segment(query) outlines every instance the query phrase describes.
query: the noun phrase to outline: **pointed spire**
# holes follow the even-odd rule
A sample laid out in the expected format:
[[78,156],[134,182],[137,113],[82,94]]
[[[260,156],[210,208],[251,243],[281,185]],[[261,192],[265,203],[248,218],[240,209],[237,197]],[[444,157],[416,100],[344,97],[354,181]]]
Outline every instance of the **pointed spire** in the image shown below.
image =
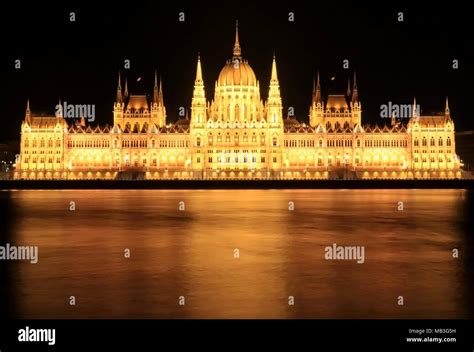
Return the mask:
[[200,58],[200,54],[198,53],[197,69],[196,74],[195,84],[201,84],[203,83],[202,74],[201,63]]
[[120,72],[119,70],[118,79],[117,94],[116,98],[116,102],[121,103],[122,103],[123,100],[121,86],[121,79]]
[[127,98],[129,94],[128,89],[128,78],[126,78],[125,83],[124,94],[125,98]]
[[356,77],[356,72],[354,72],[353,90],[352,93],[352,102],[355,103],[359,101],[358,92]]
[[317,78],[316,87],[314,87],[314,81],[313,84],[313,103],[317,104],[318,103],[322,103],[321,90],[320,84],[320,80],[319,69],[317,72]]
[[271,77],[271,83],[277,83],[278,85],[278,78],[277,74],[276,59],[275,54],[273,54],[272,68]]
[[237,19],[236,24],[235,41],[233,50],[233,54],[234,58],[236,58],[240,59],[241,57],[241,49],[239,41],[238,30],[238,21]]
[[162,85],[162,79],[160,75],[159,87],[158,96],[159,99],[158,100],[159,105],[164,106],[163,92]]
[[397,123],[397,119],[396,112],[392,112],[391,121],[391,126],[394,127]]
[[56,117],[59,118],[63,118],[64,116],[63,106],[60,98],[59,101],[59,102],[57,106],[59,107],[58,112],[57,110]]
[[154,103],[158,104],[159,98],[158,82],[157,79],[157,72],[155,69],[154,81],[153,98],[153,103],[156,104]]
[[418,112],[417,104],[416,101],[416,97],[414,97],[414,100],[412,110],[412,117],[419,117]]
[[450,115],[450,110],[449,105],[448,96],[446,96],[445,109],[445,115],[448,116]]
[[30,110],[30,106],[29,97],[27,100],[27,103],[25,115],[25,119],[29,124],[30,122],[31,113]]
[[347,97],[350,97],[351,95],[350,78],[348,78],[348,79],[347,91],[346,93]]

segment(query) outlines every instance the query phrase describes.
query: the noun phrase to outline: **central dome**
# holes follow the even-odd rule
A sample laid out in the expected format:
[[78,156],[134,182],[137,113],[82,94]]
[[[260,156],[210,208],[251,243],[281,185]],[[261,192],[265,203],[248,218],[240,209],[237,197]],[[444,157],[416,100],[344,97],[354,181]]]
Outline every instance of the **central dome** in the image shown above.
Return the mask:
[[241,85],[246,86],[256,86],[257,82],[255,74],[253,70],[247,62],[235,59],[235,61],[228,61],[221,71],[218,78],[218,85],[221,86]]
[[235,41],[233,51],[233,56],[231,60],[228,60],[226,64],[221,71],[218,78],[217,83],[220,86],[256,86],[257,82],[255,74],[253,70],[250,66],[247,61],[242,59],[241,53],[241,49],[239,41],[238,32],[238,25],[236,25]]

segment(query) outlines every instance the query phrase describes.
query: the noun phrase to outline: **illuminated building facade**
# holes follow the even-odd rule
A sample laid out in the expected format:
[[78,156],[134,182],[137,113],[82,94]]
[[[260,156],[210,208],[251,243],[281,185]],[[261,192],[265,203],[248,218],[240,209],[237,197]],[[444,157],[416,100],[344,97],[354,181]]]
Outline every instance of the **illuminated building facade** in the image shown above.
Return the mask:
[[152,97],[129,94],[126,82],[123,90],[119,79],[114,110],[114,122],[112,126],[88,126],[85,119],[70,125],[62,115],[45,117],[32,115],[28,102],[25,118],[21,127],[21,153],[16,165],[15,178],[24,179],[253,179],[271,178],[294,179],[427,178],[461,178],[461,163],[455,151],[454,126],[446,99],[445,113],[434,116],[420,116],[415,102],[407,125],[392,117],[390,126],[362,126],[362,109],[355,77],[352,88],[344,95],[330,95],[324,101],[321,92],[319,74],[313,90],[312,102],[309,111],[309,124],[301,123],[291,116],[284,118],[276,61],[274,56],[266,102],[260,95],[260,84],[248,62],[242,58],[237,30],[233,54],[221,71],[215,84],[214,100],[207,101],[200,58],[198,57],[190,117],[182,118],[174,123],[168,123],[161,84],[156,75]]

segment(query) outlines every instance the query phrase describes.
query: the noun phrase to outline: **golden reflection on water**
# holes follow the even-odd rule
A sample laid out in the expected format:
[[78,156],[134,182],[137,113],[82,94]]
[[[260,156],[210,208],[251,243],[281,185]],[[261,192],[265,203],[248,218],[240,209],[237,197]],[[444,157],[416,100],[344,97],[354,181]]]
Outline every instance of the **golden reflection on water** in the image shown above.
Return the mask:
[[[463,318],[468,314],[465,307],[470,299],[465,262],[452,257],[452,248],[462,247],[466,236],[460,228],[466,191],[454,190],[197,190],[183,191],[141,190],[88,191],[11,191],[8,200],[13,215],[11,231],[8,235],[12,244],[39,245],[39,263],[35,265],[23,262],[8,263],[10,275],[9,291],[11,316],[23,318]],[[328,261],[324,259],[324,248],[333,244],[365,246],[365,264],[358,264],[354,261]],[[405,306],[397,306],[397,296],[404,296]],[[76,296],[76,307],[68,304],[70,295]],[[131,258],[124,258],[125,248],[131,249]],[[178,305],[179,296],[185,296],[185,306]],[[295,304],[288,306],[288,296],[294,296]],[[179,211],[179,201],[184,201],[185,211]],[[287,210],[289,201],[294,202],[294,211]],[[403,201],[404,211],[398,211],[398,201]],[[75,202],[76,211],[69,210],[71,200]],[[237,248],[240,258],[233,257]]]

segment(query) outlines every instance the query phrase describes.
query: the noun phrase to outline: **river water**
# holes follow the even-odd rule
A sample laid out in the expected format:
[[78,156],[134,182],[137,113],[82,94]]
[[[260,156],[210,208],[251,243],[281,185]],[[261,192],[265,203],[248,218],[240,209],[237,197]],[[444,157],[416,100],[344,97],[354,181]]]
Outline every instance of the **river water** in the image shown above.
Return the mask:
[[[46,190],[42,191],[0,191],[0,245],[38,246],[39,262],[0,260],[0,314],[15,318],[474,318],[473,194],[464,190],[123,190]],[[325,259],[326,248],[334,245],[364,247],[364,261]]]

